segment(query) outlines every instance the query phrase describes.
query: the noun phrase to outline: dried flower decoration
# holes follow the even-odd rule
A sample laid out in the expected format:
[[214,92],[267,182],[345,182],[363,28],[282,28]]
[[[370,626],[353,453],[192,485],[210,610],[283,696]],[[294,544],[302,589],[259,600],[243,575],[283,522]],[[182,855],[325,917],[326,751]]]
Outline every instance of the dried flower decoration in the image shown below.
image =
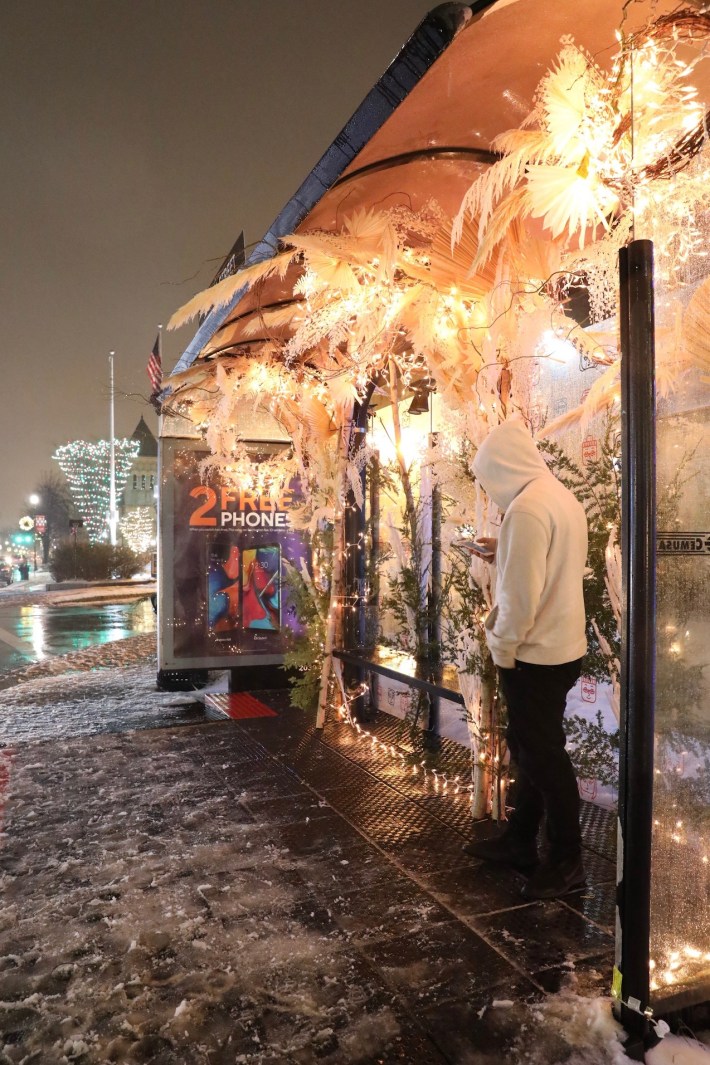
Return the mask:
[[[295,233],[283,238],[281,251],[269,262],[249,266],[229,279],[229,286],[215,295],[216,286],[196,297],[173,317],[175,324],[233,295],[293,267],[293,298],[278,307],[257,311],[239,327],[245,343],[271,333],[273,349],[286,368],[306,367],[329,388],[338,380],[352,402],[375,374],[394,364],[406,383],[428,365],[440,388],[471,394],[482,359],[490,324],[498,316],[487,303],[487,294],[495,286],[495,266],[467,279],[469,255],[478,247],[467,226],[461,249],[450,254],[447,220],[433,200],[416,213],[403,206],[380,210],[360,210],[344,218],[340,232],[316,230]],[[262,349],[255,345],[249,349],[258,356]]]
[[699,58],[690,63],[677,57],[681,41],[705,39],[710,35],[710,15],[687,9],[657,20],[643,31],[625,38],[619,33],[619,46],[609,73],[569,38],[563,39],[560,54],[537,88],[533,110],[520,127],[498,136],[492,146],[504,156],[476,181],[465,195],[452,230],[452,244],[459,243],[465,218],[477,219],[479,247],[471,268],[478,271],[497,250],[505,257],[513,254],[516,235],[508,226],[512,218],[535,221],[567,250],[580,250],[599,227],[607,229],[632,209],[634,194],[641,184],[666,179],[687,165],[706,141],[705,116],[694,86],[687,80]]

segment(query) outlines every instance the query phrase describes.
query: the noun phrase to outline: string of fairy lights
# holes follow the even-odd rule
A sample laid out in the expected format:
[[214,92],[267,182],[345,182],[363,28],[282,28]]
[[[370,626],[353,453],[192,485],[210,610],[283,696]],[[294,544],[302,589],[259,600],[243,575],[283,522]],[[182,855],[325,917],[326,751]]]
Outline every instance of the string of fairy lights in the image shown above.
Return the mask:
[[[413,761],[411,755],[392,744],[382,740],[369,730],[364,728],[353,718],[349,703],[369,691],[369,685],[363,685],[348,696],[348,700],[333,707],[340,721],[352,729],[358,741],[370,746],[372,750],[385,755],[411,776],[419,778],[423,787],[430,782],[435,794],[447,795],[455,802],[470,798],[475,789],[475,785],[462,779],[461,774],[453,775],[429,765],[425,760]],[[482,761],[488,758],[483,750],[479,756]]]
[[153,509],[146,506],[140,506],[127,511],[120,520],[119,527],[123,540],[132,551],[139,554],[146,552],[155,543],[156,529]]

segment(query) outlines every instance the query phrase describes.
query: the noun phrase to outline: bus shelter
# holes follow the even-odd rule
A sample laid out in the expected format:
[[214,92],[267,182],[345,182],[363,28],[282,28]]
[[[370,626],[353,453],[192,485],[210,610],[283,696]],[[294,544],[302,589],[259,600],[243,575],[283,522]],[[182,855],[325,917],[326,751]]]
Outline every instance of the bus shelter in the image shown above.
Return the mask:
[[[461,530],[492,531],[498,519],[471,477],[470,460],[489,428],[512,416],[525,420],[557,473],[585,502],[590,529],[588,693],[602,685],[619,730],[617,964],[610,980],[617,1010],[629,1030],[643,1036],[659,1017],[708,1001],[710,969],[710,861],[707,838],[710,724],[706,659],[710,541],[707,504],[710,294],[708,259],[710,67],[705,59],[710,18],[698,5],[603,0],[591,6],[502,0],[440,6],[425,19],[241,268],[178,311],[173,324],[204,316],[170,382],[169,408],[192,424],[224,481],[274,500],[298,486],[296,524],[308,541],[309,561],[279,569],[304,630],[292,649],[302,696],[356,727],[384,679],[410,691],[407,712],[424,733],[435,734],[452,706],[464,708],[473,751],[472,811],[504,817],[505,776],[495,675],[481,629],[492,596],[491,577],[481,563],[459,564],[450,545]],[[246,409],[274,422],[285,436],[267,453],[246,427]]]

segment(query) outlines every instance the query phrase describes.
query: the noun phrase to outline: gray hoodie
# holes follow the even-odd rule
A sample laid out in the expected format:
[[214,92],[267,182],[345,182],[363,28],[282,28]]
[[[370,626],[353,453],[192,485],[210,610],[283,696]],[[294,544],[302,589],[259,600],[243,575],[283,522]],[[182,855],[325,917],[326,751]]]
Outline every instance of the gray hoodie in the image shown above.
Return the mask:
[[482,488],[504,513],[497,549],[496,602],[486,621],[486,637],[494,661],[499,667],[512,668],[516,660],[543,665],[561,664],[581,658],[586,651],[583,581],[587,551],[587,527],[585,511],[576,498],[549,470],[524,423],[512,420],[493,429],[479,448],[473,463],[473,471]]

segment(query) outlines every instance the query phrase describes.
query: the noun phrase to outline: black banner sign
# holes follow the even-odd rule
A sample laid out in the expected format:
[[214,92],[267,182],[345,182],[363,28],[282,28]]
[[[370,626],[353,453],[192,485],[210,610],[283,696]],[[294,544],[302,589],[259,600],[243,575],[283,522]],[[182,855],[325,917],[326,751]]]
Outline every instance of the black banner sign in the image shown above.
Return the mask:
[[657,554],[662,555],[701,555],[710,556],[710,532],[691,532],[679,531],[670,533],[662,532],[657,532]]
[[[245,255],[244,232],[242,231],[239,235],[235,243],[215,276],[208,287],[212,287],[228,277],[233,275],[245,265]],[[201,325],[206,318],[209,312],[203,312],[198,315],[198,320]]]

